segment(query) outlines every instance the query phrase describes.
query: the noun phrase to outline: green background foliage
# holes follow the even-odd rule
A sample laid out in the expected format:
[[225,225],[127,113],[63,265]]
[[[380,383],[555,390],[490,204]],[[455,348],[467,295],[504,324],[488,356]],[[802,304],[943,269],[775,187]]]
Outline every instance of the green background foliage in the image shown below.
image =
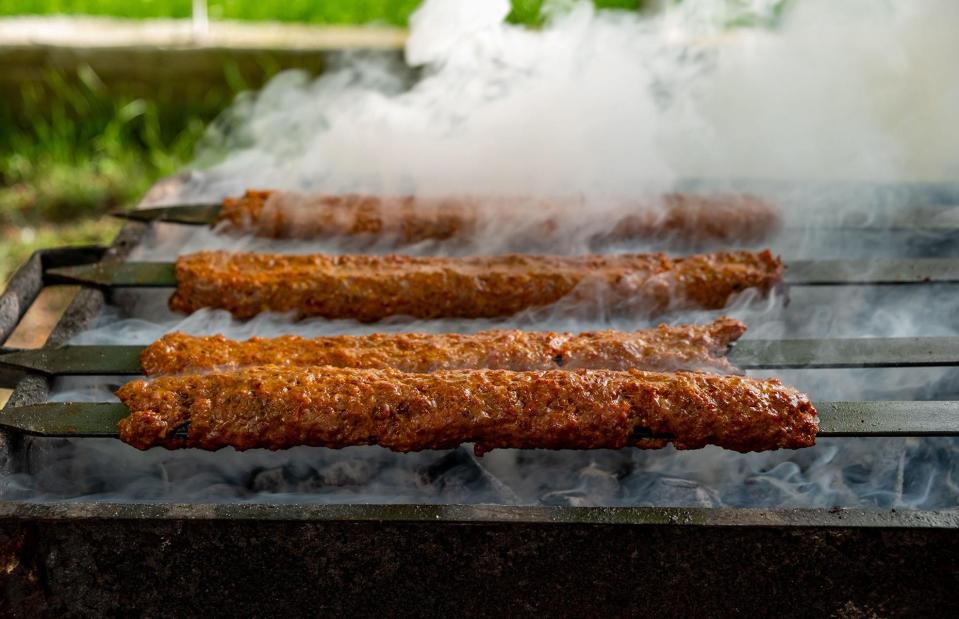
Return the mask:
[[[330,24],[354,24],[377,23],[403,26],[421,1],[419,0],[210,0],[208,4],[210,17],[214,19],[265,20]],[[191,15],[191,0],[0,0],[0,15],[37,14],[81,14],[139,18],[185,18]],[[538,21],[543,0],[513,0],[512,21],[519,23],[534,23]],[[594,0],[597,7],[635,9],[642,0]]]

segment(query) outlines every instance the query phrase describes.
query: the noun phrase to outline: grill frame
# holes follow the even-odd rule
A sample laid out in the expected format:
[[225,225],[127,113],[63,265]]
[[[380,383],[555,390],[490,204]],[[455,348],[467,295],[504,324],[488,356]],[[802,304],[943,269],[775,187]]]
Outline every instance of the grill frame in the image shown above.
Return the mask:
[[[247,615],[300,615],[307,608],[324,613],[378,614],[453,613],[468,615],[554,613],[560,616],[645,614],[652,610],[675,616],[710,616],[751,612],[767,616],[935,616],[959,607],[954,559],[959,537],[938,518],[843,511],[817,512],[818,524],[797,510],[786,524],[780,511],[733,510],[732,521],[721,522],[718,509],[697,523],[694,510],[394,506],[156,505],[78,504],[0,505],[0,549],[7,568],[0,575],[7,594],[0,604],[30,616],[103,615],[122,609],[146,615],[211,613],[215,617],[239,608]],[[657,514],[656,521],[636,522],[622,516],[629,513]]]
[[[118,606],[156,615],[174,606],[218,614],[241,601],[249,613],[294,611],[309,603],[329,611],[360,607],[370,614],[424,606],[476,614],[475,596],[484,595],[483,611],[516,609],[510,604],[521,598],[529,600],[527,608],[568,614],[582,608],[602,608],[616,615],[642,604],[692,615],[707,615],[720,603],[729,609],[753,608],[790,615],[822,612],[926,613],[959,606],[959,578],[949,561],[959,549],[959,511],[614,507],[561,507],[470,505],[341,505],[61,501],[43,502],[1,500],[0,515],[0,579],[14,608],[48,615],[78,606],[96,614]],[[20,307],[0,307],[0,342],[7,338],[43,285],[43,267],[102,254],[104,260],[122,259],[145,236],[147,225],[127,221],[111,247],[37,251],[10,281]],[[111,293],[83,287],[55,327],[44,347],[60,346],[94,320]],[[0,375],[1,380],[17,379],[10,406],[45,402],[51,388],[50,377]],[[24,465],[24,437],[0,433],[0,475],[10,475]],[[140,204],[146,206],[181,181],[175,178],[160,183]],[[150,572],[152,590],[144,590],[143,574],[130,576],[131,552],[142,571]],[[274,543],[263,543],[264,536],[277,536]],[[723,556],[730,565],[716,568]],[[668,592],[682,586],[680,597]]]

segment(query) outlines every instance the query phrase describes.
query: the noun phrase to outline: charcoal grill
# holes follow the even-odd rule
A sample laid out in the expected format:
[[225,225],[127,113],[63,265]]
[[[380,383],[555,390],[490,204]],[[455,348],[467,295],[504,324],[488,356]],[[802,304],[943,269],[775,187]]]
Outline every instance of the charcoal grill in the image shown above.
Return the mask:
[[[264,614],[358,612],[362,614],[462,613],[475,614],[550,612],[563,615],[590,613],[620,615],[656,612],[694,617],[746,613],[801,615],[937,615],[959,609],[959,573],[954,566],[959,546],[959,510],[770,509],[457,505],[269,504],[2,500],[0,504],[0,577],[5,586],[5,615],[107,614],[126,611],[150,616],[174,612]],[[8,337],[46,282],[50,269],[122,259],[144,236],[144,223],[128,221],[112,246],[38,251],[15,275],[0,302],[0,342]],[[85,327],[110,298],[107,290],[82,288],[50,336],[45,348],[60,346]],[[0,369],[0,382],[16,387],[8,407],[41,403],[49,396],[51,377]],[[16,433],[0,433],[0,466],[6,475],[26,467],[36,440]],[[959,190],[924,187],[920,190],[947,204]],[[929,365],[949,364],[957,351],[940,352],[946,357]]]

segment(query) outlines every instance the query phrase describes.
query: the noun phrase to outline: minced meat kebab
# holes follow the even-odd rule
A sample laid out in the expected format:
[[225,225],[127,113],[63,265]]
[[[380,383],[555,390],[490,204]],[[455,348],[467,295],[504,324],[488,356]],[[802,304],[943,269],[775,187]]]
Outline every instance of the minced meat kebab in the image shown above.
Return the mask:
[[575,301],[594,301],[600,297],[612,307],[625,303],[631,312],[641,311],[651,314],[684,308],[722,309],[732,295],[753,287],[765,293],[782,279],[783,262],[767,251],[742,251],[701,254],[672,258],[660,253],[566,256],[516,254],[469,257],[418,257],[398,255],[284,255],[206,251],[180,257],[175,264],[177,288],[170,300],[171,310],[189,313],[206,307],[226,309],[240,320],[265,312],[293,312],[301,317],[351,318],[370,323],[396,314],[422,318],[487,318],[511,315],[525,309],[549,305],[568,296]]
[[[431,240],[468,239],[496,229],[512,234],[522,233],[531,239],[549,239],[563,236],[582,226],[581,216],[587,204],[584,198],[530,198],[499,196],[381,196],[365,194],[308,194],[263,190],[248,190],[242,197],[225,199],[216,219],[221,228],[275,238],[300,238],[365,237],[372,240],[408,244]],[[721,243],[746,244],[763,241],[778,229],[780,218],[778,210],[768,202],[754,195],[737,193],[702,194],[671,193],[652,200],[616,200],[603,220],[609,223],[596,230],[594,241],[659,240],[666,238],[682,244],[702,246]]]
[[724,356],[729,346],[746,331],[746,326],[738,320],[722,317],[706,325],[661,325],[657,328],[632,331],[609,330],[579,333],[534,332],[511,329],[484,331],[472,334],[440,333],[413,333],[329,336],[312,338],[285,336],[270,338],[253,337],[245,341],[231,340],[221,335],[193,336],[178,332],[166,335],[144,349],[140,356],[141,365],[146,375],[160,375],[264,365],[281,365],[295,367],[325,366],[382,369],[391,368],[407,372],[427,372],[456,369],[504,369],[517,371],[563,369],[637,369],[653,371],[695,370],[728,373],[736,371]]
[[601,370],[515,372],[506,370],[452,370],[429,373],[406,373],[394,370],[260,366],[228,372],[160,377],[150,381],[136,380],[121,387],[117,395],[131,413],[119,423],[120,439],[142,450],[156,446],[216,450],[224,447],[281,449],[304,445],[338,448],[359,445],[377,445],[401,452],[451,448],[473,442],[478,453],[497,448],[584,449],[636,447],[658,449],[669,443],[680,449],[696,449],[710,444],[742,452],[805,447],[814,444],[818,428],[817,412],[806,396],[774,379],[760,380],[728,375]]

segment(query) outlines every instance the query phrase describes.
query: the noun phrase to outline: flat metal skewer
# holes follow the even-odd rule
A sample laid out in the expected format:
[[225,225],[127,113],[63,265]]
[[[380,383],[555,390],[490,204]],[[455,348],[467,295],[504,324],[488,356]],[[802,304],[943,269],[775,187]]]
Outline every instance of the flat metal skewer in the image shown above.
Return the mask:
[[794,260],[788,262],[783,281],[786,285],[801,286],[870,285],[944,283],[959,283],[959,260],[947,258],[917,258],[897,260]]
[[48,283],[62,283],[91,285],[101,287],[176,287],[177,283],[174,263],[156,262],[119,262],[115,263],[98,263],[49,269],[44,273]]
[[0,411],[0,427],[17,432],[33,436],[52,437],[118,437],[117,423],[131,413],[122,403],[50,402],[40,404],[15,407],[7,407]]
[[[813,226],[799,226],[803,228],[810,227],[818,229],[899,231],[952,231],[959,230],[959,205],[944,204],[942,205],[926,205],[886,212],[890,209],[863,210],[840,214],[834,218],[827,218]],[[151,208],[122,211],[116,211],[112,214],[117,217],[142,222],[160,222],[193,225],[213,225],[223,205],[219,202],[203,203],[176,204]]]
[[959,401],[860,401],[856,402],[818,402],[814,404],[819,415],[820,423],[819,437],[856,437],[959,436]]
[[0,366],[24,372],[52,376],[138,375],[143,373],[140,364],[139,356],[145,347],[141,346],[109,345],[65,346],[56,348],[17,350],[0,355]]
[[161,222],[194,225],[210,225],[214,223],[218,214],[222,207],[222,202],[196,203],[170,205],[152,208],[116,211],[110,214],[116,217],[141,222]]
[[[819,438],[840,437],[880,437],[959,436],[959,401],[866,401],[862,402],[815,402],[820,421]],[[118,437],[117,423],[130,413],[122,403],[45,403],[18,407],[8,407],[0,411],[0,428],[28,435],[46,437]]]
[[[959,259],[941,258],[916,258],[884,261],[827,260],[796,260],[788,262],[783,284],[794,286],[873,285],[942,283],[959,283]],[[174,264],[162,262],[124,262],[120,263],[99,263],[49,269],[45,273],[48,283],[62,283],[91,285],[103,287],[175,287],[177,283]]]
[[[726,356],[733,365],[744,370],[757,369],[815,369],[959,366],[959,337],[906,337],[896,338],[743,340],[733,345]],[[104,345],[70,346],[47,349],[17,350],[0,355],[0,367],[48,376],[91,375],[138,375],[143,373],[139,359],[144,346]]]
[[726,356],[733,365],[742,369],[831,369],[854,368],[917,367],[938,367],[959,365],[959,337],[903,337],[899,338],[838,338],[816,339],[743,340],[734,344]]

